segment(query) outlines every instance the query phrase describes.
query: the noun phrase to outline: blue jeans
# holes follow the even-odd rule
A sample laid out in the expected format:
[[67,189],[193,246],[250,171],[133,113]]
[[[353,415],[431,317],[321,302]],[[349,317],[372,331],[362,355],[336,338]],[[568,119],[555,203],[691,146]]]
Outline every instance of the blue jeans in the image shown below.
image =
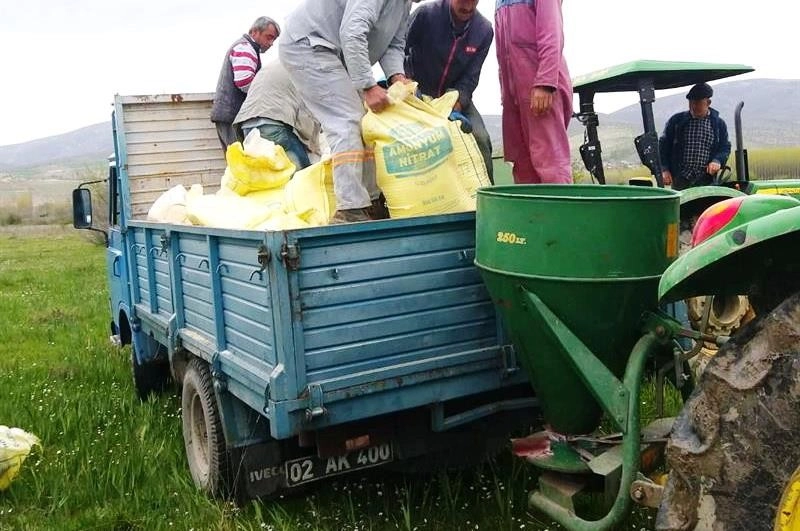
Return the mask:
[[[310,165],[310,161],[304,144],[299,140],[292,127],[281,123],[263,124],[258,127],[261,137],[271,141],[283,147],[289,159],[295,166],[298,171]],[[244,128],[245,138],[252,128]]]

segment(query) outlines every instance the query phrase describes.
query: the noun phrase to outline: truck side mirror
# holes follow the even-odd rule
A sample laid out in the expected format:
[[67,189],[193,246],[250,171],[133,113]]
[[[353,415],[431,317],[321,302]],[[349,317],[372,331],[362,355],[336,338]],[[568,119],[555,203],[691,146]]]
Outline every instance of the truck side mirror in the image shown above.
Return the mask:
[[73,226],[77,229],[88,229],[92,227],[92,210],[91,191],[86,188],[78,188],[73,190],[72,194],[73,212]]

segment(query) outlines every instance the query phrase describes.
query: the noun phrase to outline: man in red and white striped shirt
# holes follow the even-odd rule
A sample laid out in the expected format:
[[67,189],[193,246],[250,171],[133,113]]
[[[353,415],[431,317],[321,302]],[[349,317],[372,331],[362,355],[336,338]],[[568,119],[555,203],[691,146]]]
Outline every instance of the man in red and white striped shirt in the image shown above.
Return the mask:
[[211,121],[215,123],[219,139],[225,151],[230,144],[242,139],[237,129],[232,124],[245,99],[247,91],[261,65],[260,54],[268,50],[280,33],[280,28],[274,20],[268,17],[262,16],[255,20],[248,33],[237,39],[227,51],[220,73],[211,114]]

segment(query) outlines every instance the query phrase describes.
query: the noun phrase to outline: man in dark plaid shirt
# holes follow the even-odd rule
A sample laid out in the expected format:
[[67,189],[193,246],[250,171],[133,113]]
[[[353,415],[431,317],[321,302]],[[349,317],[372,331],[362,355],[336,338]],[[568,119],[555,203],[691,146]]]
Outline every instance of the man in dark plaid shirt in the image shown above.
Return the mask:
[[716,174],[726,162],[731,148],[725,122],[719,116],[718,112],[710,107],[713,90],[708,84],[703,83],[693,86],[686,97],[689,101],[689,110],[673,115],[666,124],[664,134],[660,139],[659,146],[663,171],[662,175],[665,185],[672,185],[673,189],[680,190],[691,187],[711,184]]

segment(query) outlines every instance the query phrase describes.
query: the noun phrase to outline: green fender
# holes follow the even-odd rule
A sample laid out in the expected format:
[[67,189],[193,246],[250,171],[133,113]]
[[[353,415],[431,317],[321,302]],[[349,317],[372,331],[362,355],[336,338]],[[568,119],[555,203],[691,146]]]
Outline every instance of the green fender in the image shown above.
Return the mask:
[[[666,269],[659,282],[659,301],[664,303],[702,295],[731,295],[746,294],[755,283],[767,281],[783,274],[800,274],[800,207],[800,201],[786,196],[755,195],[744,197],[736,215],[715,233],[681,256]],[[714,208],[717,212],[723,209],[724,204],[720,203]],[[714,211],[709,210],[704,216],[713,215]]]
[[700,186],[686,189],[680,192],[680,220],[687,220],[693,216],[698,216],[710,206],[718,202],[729,198],[738,197],[746,195],[745,193],[737,189],[721,186]]

